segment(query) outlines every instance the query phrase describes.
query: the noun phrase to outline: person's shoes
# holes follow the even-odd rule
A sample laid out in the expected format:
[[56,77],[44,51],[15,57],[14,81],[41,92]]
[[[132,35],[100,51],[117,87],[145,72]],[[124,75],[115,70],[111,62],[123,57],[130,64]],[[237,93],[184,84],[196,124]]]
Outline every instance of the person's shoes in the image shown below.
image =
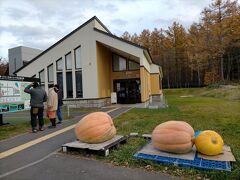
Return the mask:
[[50,129],[55,128],[57,127],[52,125],[51,125],[47,127]]
[[42,127],[41,128],[40,126],[39,131],[44,131],[46,129]]
[[63,122],[60,121],[58,122],[57,123],[57,124],[61,124]]
[[33,129],[32,132],[33,133],[37,133],[37,129]]

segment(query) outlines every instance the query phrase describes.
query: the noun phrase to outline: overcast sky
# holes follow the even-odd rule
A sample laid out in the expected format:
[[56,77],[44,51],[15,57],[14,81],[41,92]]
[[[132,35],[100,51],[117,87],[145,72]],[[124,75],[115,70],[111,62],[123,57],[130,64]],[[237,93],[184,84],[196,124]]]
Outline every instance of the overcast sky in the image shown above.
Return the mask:
[[8,49],[17,46],[26,46],[44,50],[92,17],[96,15],[105,26],[114,34],[118,36],[121,36],[123,32],[127,31],[132,34],[136,33],[138,34],[144,29],[152,30],[156,27],[166,29],[175,21],[179,22],[187,28],[194,22],[198,22],[200,17],[200,12],[212,2],[212,0],[0,0],[0,57],[8,58]]

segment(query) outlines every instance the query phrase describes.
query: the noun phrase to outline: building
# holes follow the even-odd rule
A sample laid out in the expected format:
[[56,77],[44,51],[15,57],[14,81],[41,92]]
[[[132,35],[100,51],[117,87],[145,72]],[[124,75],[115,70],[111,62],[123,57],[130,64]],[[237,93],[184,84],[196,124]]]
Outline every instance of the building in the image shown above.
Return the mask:
[[29,61],[38,55],[43,51],[41,50],[32,48],[21,46],[13,48],[12,48],[8,50],[9,66],[9,75],[13,75],[14,72],[18,69],[24,65]]
[[58,83],[63,91],[64,104],[76,104],[77,106],[94,107],[99,107],[107,105],[111,103],[111,96],[112,92],[116,92],[117,98],[117,103],[148,103],[152,96],[158,96],[162,94],[161,85],[162,77],[161,68],[157,65],[153,63],[148,49],[144,47],[125,40],[112,34],[100,20],[94,16],[86,22],[34,58],[15,72],[16,76],[39,77],[43,87],[47,92],[49,84]]

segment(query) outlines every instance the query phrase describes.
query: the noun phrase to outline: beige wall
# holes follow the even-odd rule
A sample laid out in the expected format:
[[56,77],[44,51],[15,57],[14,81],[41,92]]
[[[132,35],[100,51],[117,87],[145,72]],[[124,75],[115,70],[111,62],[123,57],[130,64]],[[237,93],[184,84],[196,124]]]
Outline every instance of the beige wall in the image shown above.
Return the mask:
[[152,74],[150,75],[151,79],[151,95],[156,95],[161,94],[160,83],[159,85],[160,79],[160,75],[158,74]]
[[150,74],[147,70],[146,68],[142,67],[140,67],[140,71],[141,85],[141,101],[144,102],[148,100],[149,100],[149,98],[151,94]]
[[111,51],[106,48],[98,43],[97,44],[96,46],[97,50],[97,66],[98,74],[97,72],[98,78],[98,92],[99,98],[108,97],[110,97],[111,93],[111,69],[112,63],[111,58],[112,60],[112,55]]

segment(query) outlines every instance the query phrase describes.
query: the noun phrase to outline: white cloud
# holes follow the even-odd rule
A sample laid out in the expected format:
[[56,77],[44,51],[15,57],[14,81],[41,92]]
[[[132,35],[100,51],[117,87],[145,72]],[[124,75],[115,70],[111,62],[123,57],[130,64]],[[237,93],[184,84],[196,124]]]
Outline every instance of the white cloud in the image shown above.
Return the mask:
[[144,29],[164,28],[165,29],[173,23],[173,21],[177,21],[187,27],[194,21],[198,21],[201,10],[209,4],[212,0],[128,0],[116,0],[112,1],[108,0],[42,0],[0,0],[0,56],[7,57],[8,49],[20,45],[33,47],[34,48],[45,49],[95,15],[109,28],[111,32],[119,36],[124,32],[127,31],[132,34],[136,33],[138,34]]

